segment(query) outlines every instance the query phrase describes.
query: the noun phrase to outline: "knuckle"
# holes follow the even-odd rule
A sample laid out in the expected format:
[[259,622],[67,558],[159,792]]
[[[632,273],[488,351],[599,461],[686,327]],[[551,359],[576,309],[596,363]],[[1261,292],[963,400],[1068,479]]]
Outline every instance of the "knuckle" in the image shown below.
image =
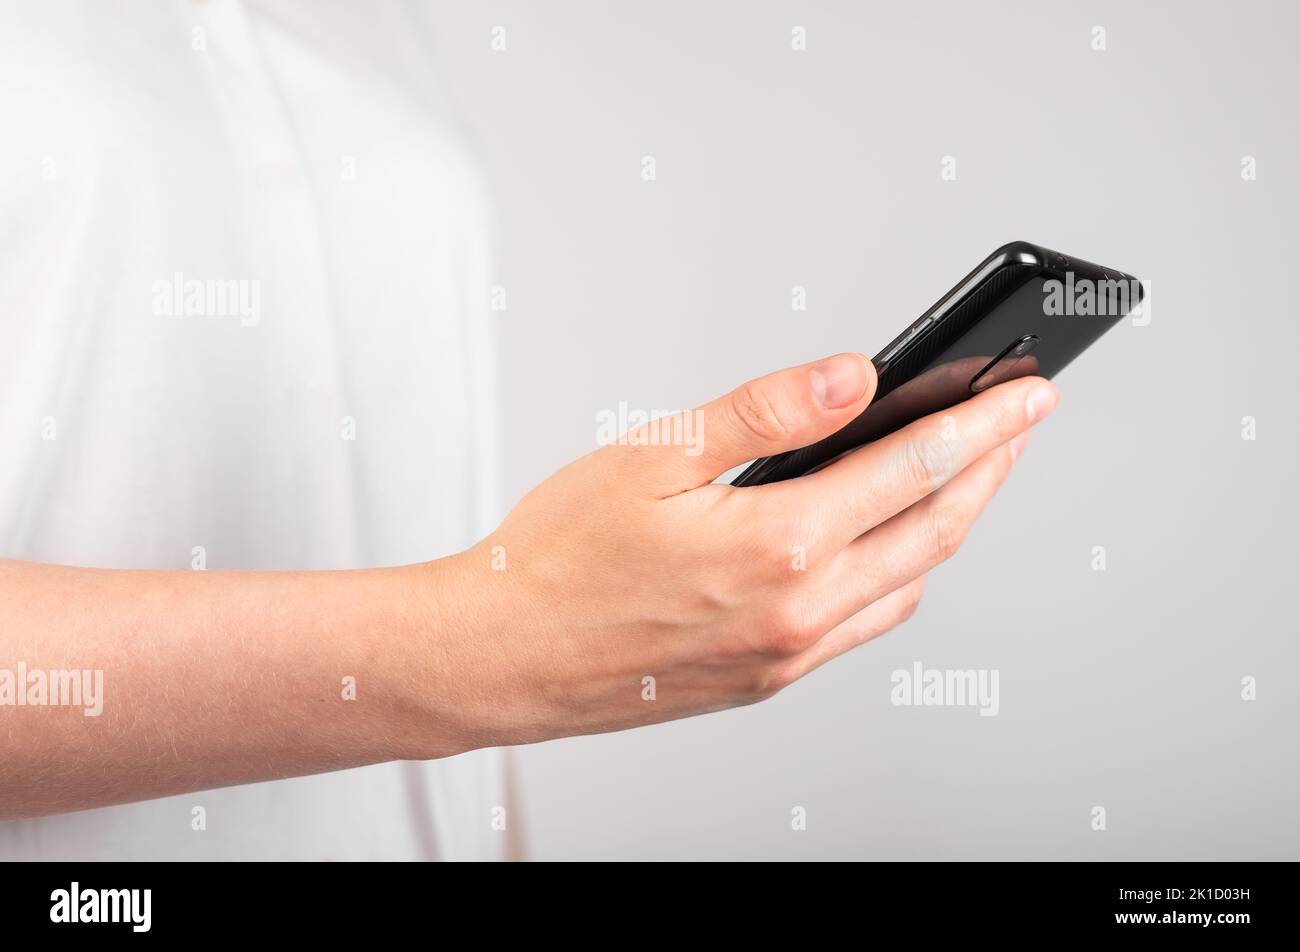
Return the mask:
[[906,445],[904,464],[907,476],[913,483],[929,489],[941,485],[949,479],[955,467],[955,452],[952,442],[938,433],[910,441]]
[[1012,438],[1024,429],[1024,412],[1020,409],[1011,400],[1001,399],[992,402],[989,412],[995,440],[1000,444]]
[[784,665],[770,665],[757,668],[749,678],[744,690],[744,702],[753,704],[771,698],[790,685],[796,678],[790,666]]
[[959,550],[969,528],[969,521],[963,509],[949,502],[943,502],[931,505],[929,516],[929,529],[931,537],[932,551],[936,561],[944,561],[952,557]]
[[796,563],[790,547],[782,540],[765,535],[756,539],[752,538],[746,539],[733,561],[736,576],[749,595],[771,591],[781,591],[786,583],[795,579],[796,573],[793,567]]
[[924,589],[923,581],[919,579],[908,586],[901,606],[897,623],[901,624],[911,619],[919,608],[923,597]]
[[767,653],[776,657],[787,658],[797,655],[815,643],[820,634],[819,627],[809,612],[803,609],[792,599],[786,599],[773,612],[764,642]]
[[778,532],[772,532],[759,543],[757,563],[764,576],[771,576],[780,579],[791,575],[795,546],[788,541],[788,537]]
[[754,543],[754,569],[763,578],[777,583],[786,582],[796,582],[816,569],[825,553],[821,532],[815,527],[800,522],[778,520],[764,525],[760,539]]
[[777,443],[789,435],[791,428],[767,391],[756,383],[751,382],[733,392],[730,400],[732,413],[743,432],[766,443]]

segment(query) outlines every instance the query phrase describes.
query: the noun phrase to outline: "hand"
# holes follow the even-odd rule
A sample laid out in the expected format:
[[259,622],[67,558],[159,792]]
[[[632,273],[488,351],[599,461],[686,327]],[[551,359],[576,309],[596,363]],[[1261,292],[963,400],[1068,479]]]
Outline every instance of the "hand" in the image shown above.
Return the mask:
[[608,445],[562,469],[522,500],[494,534],[466,553],[434,564],[438,624],[455,630],[434,632],[428,674],[437,681],[431,721],[442,729],[417,756],[439,756],[450,743],[461,749],[620,729],[722,709],[765,699],[818,666],[903,622],[916,609],[926,571],[955,552],[972,523],[1004,480],[1032,425],[1056,405],[1056,390],[1040,377],[1012,380],[873,443],[811,475],[771,485],[739,488],[712,483],[720,474],[748,460],[811,444],[850,422],[870,401],[876,385],[872,364],[861,355],[848,354],[759,378],[698,410],[699,446]]

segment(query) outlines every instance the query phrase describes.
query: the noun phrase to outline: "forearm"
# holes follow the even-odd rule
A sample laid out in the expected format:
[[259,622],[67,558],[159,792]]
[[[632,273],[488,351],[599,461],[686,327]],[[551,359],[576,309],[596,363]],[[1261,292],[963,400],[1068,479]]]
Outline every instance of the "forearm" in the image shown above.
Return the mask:
[[914,610],[924,574],[954,551],[1023,448],[1026,431],[1056,405],[1055,390],[1037,377],[1006,382],[890,434],[805,477],[754,488],[719,485],[716,476],[746,461],[813,444],[853,421],[874,396],[874,371],[862,355],[841,355],[756,380],[695,411],[710,437],[695,454],[644,437],[599,449],[559,471],[521,501],[487,541],[452,558],[398,569],[327,573],[117,572],[0,562],[0,670],[103,671],[103,713],[89,717],[77,706],[0,706],[0,816],[34,815],[400,759],[441,757],[469,749],[639,726],[754,702],[900,623]]
[[0,561],[0,819],[49,814],[235,784],[315,773],[405,757],[447,755],[469,747],[454,725],[440,726],[427,699],[437,695],[437,565],[351,572],[273,573],[112,571]]

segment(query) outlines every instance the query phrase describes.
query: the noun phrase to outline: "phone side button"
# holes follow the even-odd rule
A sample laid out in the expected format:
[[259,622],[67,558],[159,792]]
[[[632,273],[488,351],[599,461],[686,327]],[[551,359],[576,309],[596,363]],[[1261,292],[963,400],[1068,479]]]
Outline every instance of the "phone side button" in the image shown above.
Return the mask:
[[900,353],[911,341],[929,325],[933,322],[933,318],[926,318],[910,330],[903,339],[898,342],[890,351],[881,358],[881,363],[887,363]]

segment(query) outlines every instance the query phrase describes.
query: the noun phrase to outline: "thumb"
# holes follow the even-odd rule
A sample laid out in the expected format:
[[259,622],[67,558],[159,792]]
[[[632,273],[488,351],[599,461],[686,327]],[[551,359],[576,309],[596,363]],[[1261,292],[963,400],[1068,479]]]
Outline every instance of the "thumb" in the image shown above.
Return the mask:
[[861,354],[846,353],[756,378],[695,411],[699,420],[698,452],[695,456],[672,454],[674,472],[665,475],[666,492],[679,492],[707,484],[734,467],[757,458],[804,447],[829,435],[853,420],[870,401],[875,392],[876,376],[872,362]]

